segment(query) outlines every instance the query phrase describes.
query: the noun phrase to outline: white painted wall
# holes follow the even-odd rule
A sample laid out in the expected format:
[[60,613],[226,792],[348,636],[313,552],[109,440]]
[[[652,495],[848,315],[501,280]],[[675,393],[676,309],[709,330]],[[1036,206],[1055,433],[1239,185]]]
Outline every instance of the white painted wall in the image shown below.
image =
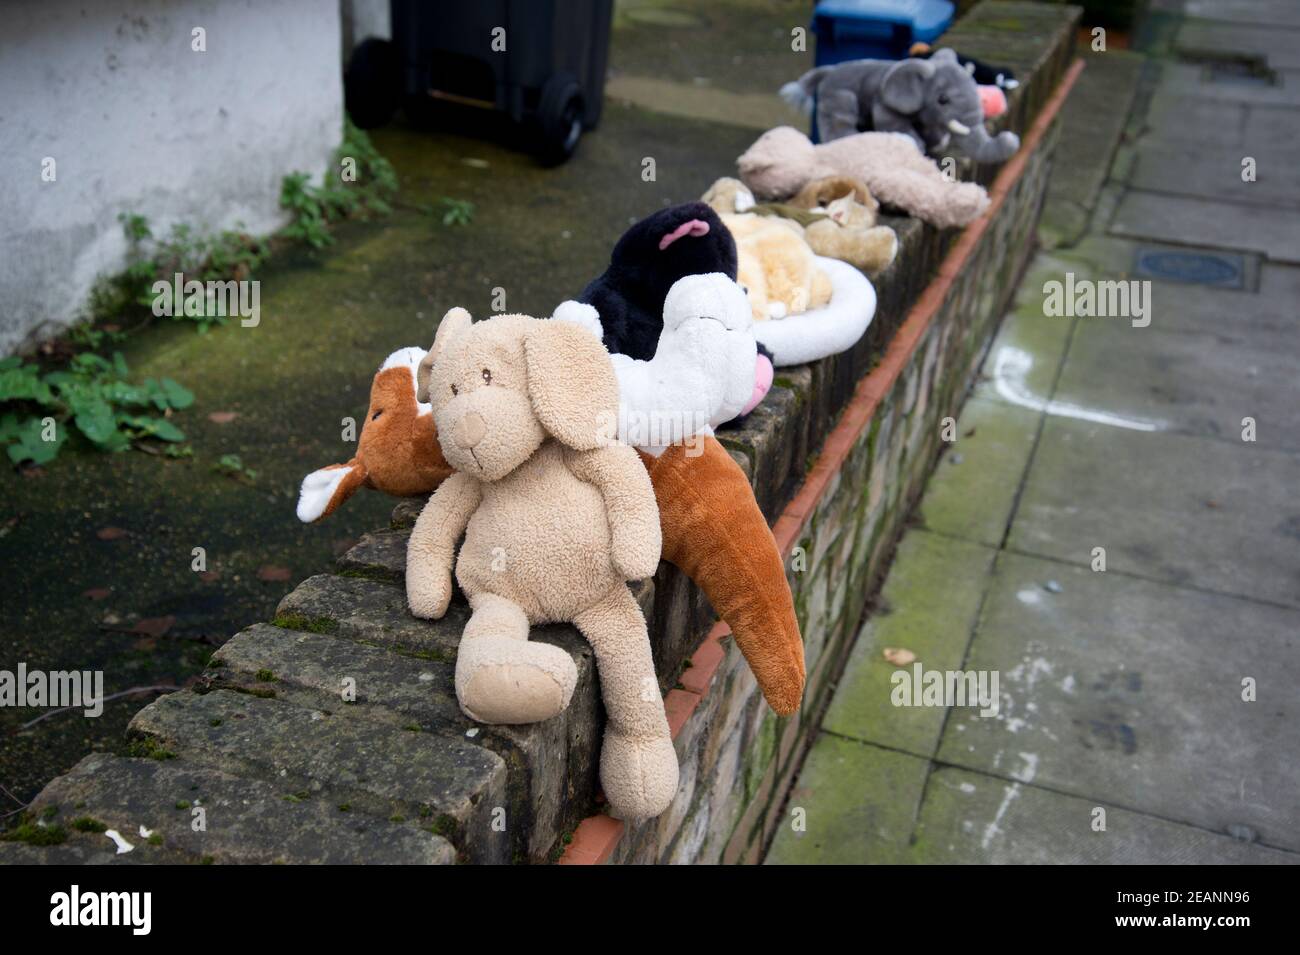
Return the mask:
[[[121,271],[127,246],[117,214],[128,211],[146,215],[156,232],[185,221],[204,231],[242,226],[255,233],[271,232],[285,221],[277,202],[283,176],[298,169],[320,177],[341,137],[342,110],[340,0],[8,0],[0,14],[0,220],[0,355],[26,347],[78,319],[97,275]],[[206,53],[191,50],[193,28],[206,29]],[[56,160],[57,180],[41,181],[43,158]]]

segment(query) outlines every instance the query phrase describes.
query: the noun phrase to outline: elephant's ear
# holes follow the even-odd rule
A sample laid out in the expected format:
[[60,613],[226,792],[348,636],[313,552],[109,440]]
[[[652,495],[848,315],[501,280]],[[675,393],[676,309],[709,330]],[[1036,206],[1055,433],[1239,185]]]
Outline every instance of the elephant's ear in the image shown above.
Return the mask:
[[925,90],[928,80],[933,76],[935,69],[932,60],[908,59],[900,62],[887,72],[882,82],[879,93],[881,102],[894,111],[901,114],[913,114],[919,112],[924,104]]

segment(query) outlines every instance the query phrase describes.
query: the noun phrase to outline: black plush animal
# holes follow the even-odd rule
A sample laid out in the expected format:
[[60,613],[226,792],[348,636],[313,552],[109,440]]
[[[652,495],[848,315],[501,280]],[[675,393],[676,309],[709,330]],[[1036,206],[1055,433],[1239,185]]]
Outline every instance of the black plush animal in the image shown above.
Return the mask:
[[691,202],[663,209],[632,225],[615,244],[607,270],[587,285],[577,299],[596,308],[604,330],[604,343],[608,351],[647,361],[654,356],[663,326],[662,311],[667,292],[677,280],[687,275],[720,272],[735,280],[737,273],[737,253],[734,239],[714,211],[704,202]]

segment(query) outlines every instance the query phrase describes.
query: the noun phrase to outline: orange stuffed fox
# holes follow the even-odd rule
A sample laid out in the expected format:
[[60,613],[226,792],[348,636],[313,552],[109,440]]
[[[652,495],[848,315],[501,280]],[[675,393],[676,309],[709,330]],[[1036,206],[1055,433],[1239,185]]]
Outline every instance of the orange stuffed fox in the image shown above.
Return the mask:
[[[703,590],[717,613],[728,624],[770,707],[783,716],[798,710],[805,678],[803,647],[782,559],[743,471],[715,438],[710,435],[666,448],[658,457],[638,451],[649,473],[659,509],[664,559],[679,567]],[[353,460],[318,470],[304,478],[297,513],[305,523],[330,515],[362,485],[395,496],[417,496],[434,491],[453,471],[441,454],[430,405],[417,401],[417,370],[425,351],[407,347],[388,357],[374,378],[367,416]]]

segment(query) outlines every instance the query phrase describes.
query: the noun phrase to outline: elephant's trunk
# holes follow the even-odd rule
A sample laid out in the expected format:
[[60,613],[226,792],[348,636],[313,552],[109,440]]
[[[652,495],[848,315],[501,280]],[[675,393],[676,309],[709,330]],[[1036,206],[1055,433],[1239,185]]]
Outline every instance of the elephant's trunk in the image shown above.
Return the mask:
[[963,153],[980,163],[1003,163],[1019,149],[1020,143],[1019,137],[1014,132],[1004,131],[991,138],[981,122],[969,127],[954,119],[949,121],[948,128],[953,134],[953,142]]

